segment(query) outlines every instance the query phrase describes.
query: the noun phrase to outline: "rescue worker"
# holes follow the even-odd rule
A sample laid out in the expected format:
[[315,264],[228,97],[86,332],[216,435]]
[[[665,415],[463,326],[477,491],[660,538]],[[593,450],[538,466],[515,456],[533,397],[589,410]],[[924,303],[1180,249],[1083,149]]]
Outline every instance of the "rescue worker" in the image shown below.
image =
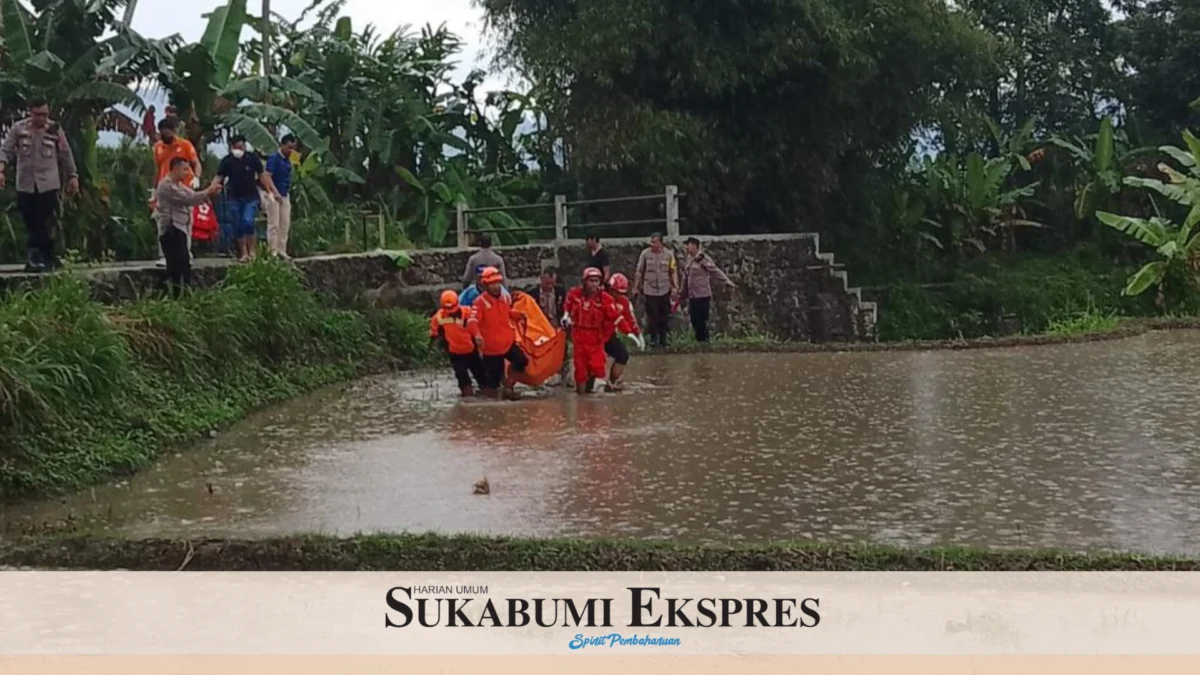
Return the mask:
[[[609,281],[613,299],[621,313],[625,333],[631,336],[641,349],[644,349],[640,328],[634,314],[632,304],[627,295],[630,285],[627,277],[620,272],[612,275]],[[619,334],[614,323],[609,332],[609,336],[605,343],[605,353],[614,360],[610,370],[606,389],[612,392],[621,390],[620,379],[630,359],[629,351]]]
[[[526,291],[537,303],[553,327],[562,328],[563,307],[566,295],[566,288],[558,282],[558,273],[556,268],[552,266],[543,270],[539,285]],[[570,363],[569,359],[564,358],[559,374],[548,385],[553,386],[565,385],[567,379]]]
[[79,181],[72,149],[58,123],[50,120],[50,108],[45,100],[37,99],[29,102],[29,117],[14,123],[0,145],[0,191],[6,187],[6,165],[16,162],[16,205],[26,225],[27,235],[27,260],[25,271],[29,273],[52,271],[61,265],[54,252],[53,233],[61,189],[69,196],[79,192]]
[[512,296],[503,290],[503,276],[495,267],[486,267],[479,277],[486,291],[472,303],[468,327],[477,348],[481,351],[484,380],[480,385],[484,395],[490,398],[497,398],[502,384],[504,397],[511,400],[517,398],[514,388],[515,381],[505,373],[505,362],[510,364],[513,372],[522,373],[528,364],[528,358],[516,343],[516,337],[512,322],[524,319],[523,315],[513,309]]
[[604,377],[607,363],[605,344],[613,327],[622,329],[625,321],[620,309],[611,296],[601,288],[603,281],[603,271],[590,267],[584,270],[582,277],[583,286],[570,289],[565,300],[563,324],[570,328],[573,345],[573,369],[577,392],[583,394],[593,392],[596,378]]
[[440,309],[432,315],[430,322],[430,341],[440,341],[448,355],[462,396],[469,397],[474,395],[473,379],[482,388],[485,381],[481,358],[467,324],[470,318],[470,309],[459,304],[459,295],[451,289],[442,292],[439,303]]
[[[473,306],[475,300],[484,293],[484,284],[482,280],[482,276],[485,270],[490,268],[486,265],[480,265],[476,267],[476,282],[462,291],[459,297],[459,301],[462,306],[469,308]],[[507,288],[502,285],[502,294],[506,296],[511,300],[511,294]]]

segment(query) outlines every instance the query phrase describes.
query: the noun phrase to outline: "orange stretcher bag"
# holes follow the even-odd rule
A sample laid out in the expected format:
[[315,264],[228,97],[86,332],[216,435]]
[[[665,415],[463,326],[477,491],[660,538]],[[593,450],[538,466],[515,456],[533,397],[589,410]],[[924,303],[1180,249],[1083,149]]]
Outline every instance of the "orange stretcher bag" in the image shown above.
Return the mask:
[[515,381],[537,388],[559,372],[566,356],[567,336],[565,332],[555,329],[546,317],[533,297],[523,292],[513,291],[513,309],[523,315],[523,320],[514,322],[514,330],[517,344],[528,358],[528,365],[523,373],[510,373]]

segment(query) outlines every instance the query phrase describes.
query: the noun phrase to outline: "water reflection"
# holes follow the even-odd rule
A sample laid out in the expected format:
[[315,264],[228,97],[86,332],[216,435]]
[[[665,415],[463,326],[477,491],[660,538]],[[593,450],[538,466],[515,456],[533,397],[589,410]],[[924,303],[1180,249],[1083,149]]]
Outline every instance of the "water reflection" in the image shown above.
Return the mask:
[[[1120,549],[1194,554],[1200,538],[1200,469],[1196,464],[1200,421],[1190,402],[1200,377],[1200,334],[1180,332],[1077,346],[958,352],[783,355],[706,355],[634,359],[627,392],[583,399],[559,390],[514,403],[457,400],[449,376],[383,377],[334,388],[255,416],[216,439],[168,456],[141,475],[63,499],[0,508],[0,521],[10,528],[71,517],[130,535],[263,535],[276,533],[422,530],[540,535],[626,536],[704,541],[756,541],[801,538],[921,545],[940,544]],[[486,475],[493,494],[475,497],[470,486]]]

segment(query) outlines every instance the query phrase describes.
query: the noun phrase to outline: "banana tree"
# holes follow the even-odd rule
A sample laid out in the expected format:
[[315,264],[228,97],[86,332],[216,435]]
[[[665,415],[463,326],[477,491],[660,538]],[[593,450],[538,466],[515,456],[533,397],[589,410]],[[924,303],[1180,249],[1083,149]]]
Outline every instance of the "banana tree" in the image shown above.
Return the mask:
[[295,134],[304,146],[314,152],[324,152],[326,142],[301,116],[272,102],[276,93],[320,100],[320,94],[291,78],[275,75],[234,78],[241,47],[241,34],[248,20],[245,0],[229,0],[226,5],[216,8],[209,16],[205,32],[199,42],[184,46],[175,54],[173,67],[159,72],[159,82],[184,121],[186,137],[201,151],[210,142],[230,132],[242,134],[257,150],[269,152],[278,148],[276,139],[280,126]]
[[1014,134],[1006,134],[996,122],[989,118],[984,119],[991,135],[997,155],[1010,162],[1014,167],[1028,172],[1032,167],[1031,158],[1035,156],[1034,146],[1035,120],[1029,120]]
[[1187,268],[1194,284],[1200,285],[1200,232],[1195,228],[1200,222],[1200,141],[1191,132],[1185,132],[1183,136],[1187,149],[1167,145],[1159,149],[1180,164],[1187,173],[1182,172],[1165,163],[1160,163],[1157,168],[1168,180],[1163,180],[1130,176],[1124,179],[1124,184],[1157,193],[1187,209],[1187,215],[1181,225],[1161,216],[1142,218],[1123,216],[1107,212],[1097,212],[1097,217],[1101,222],[1122,232],[1155,249],[1160,259],[1146,264],[1130,277],[1124,290],[1124,295],[1138,295],[1153,287],[1158,288],[1158,303],[1162,303],[1164,285],[1172,268]]
[[1106,117],[1101,120],[1098,132],[1090,148],[1083,139],[1077,138],[1069,140],[1059,137],[1052,138],[1051,143],[1068,151],[1072,156],[1079,171],[1075,205],[1075,214],[1078,220],[1088,219],[1122,190],[1122,176],[1136,160],[1154,153],[1154,148],[1132,147],[1125,132],[1116,130],[1110,117]]
[[[162,40],[149,40],[116,22],[115,11],[119,5],[116,1],[55,0],[41,5],[36,15],[27,10],[19,0],[0,0],[0,14],[3,18],[3,54],[0,59],[0,100],[20,102],[42,97],[48,101],[54,118],[60,123],[76,155],[82,184],[88,185],[96,179],[94,136],[101,129],[136,130],[136,121],[128,118],[121,108],[137,113],[145,106],[133,87],[170,58],[170,49],[179,41],[175,36]],[[10,123],[25,111],[18,108],[4,110],[0,126]]]
[[941,236],[927,232],[921,236],[940,248],[962,250],[968,245],[982,252],[987,251],[987,239],[1000,238],[1007,249],[1014,248],[1014,230],[1018,227],[1045,227],[1025,216],[1024,203],[1035,195],[1038,182],[1010,189],[1005,186],[1015,166],[1008,157],[985,159],[977,153],[972,153],[962,162],[944,155],[934,160],[927,160],[924,169],[926,180],[925,202],[932,215],[922,221],[940,231]]

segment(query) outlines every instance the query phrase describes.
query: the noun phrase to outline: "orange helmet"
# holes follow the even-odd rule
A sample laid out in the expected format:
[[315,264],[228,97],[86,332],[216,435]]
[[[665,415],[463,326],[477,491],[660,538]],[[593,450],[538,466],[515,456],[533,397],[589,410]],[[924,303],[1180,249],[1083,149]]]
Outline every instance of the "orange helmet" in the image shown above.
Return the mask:
[[624,293],[628,291],[629,286],[629,282],[626,276],[620,273],[614,273],[610,279],[610,285],[616,292]]
[[589,267],[583,270],[582,276],[583,282],[593,277],[598,279],[603,280],[603,274],[601,270],[593,267]]
[[441,307],[445,309],[453,309],[458,306],[459,302],[458,294],[452,290],[446,290],[441,293],[440,302]]
[[493,283],[499,283],[503,281],[503,277],[496,267],[486,267],[481,274],[481,282],[486,285]]

